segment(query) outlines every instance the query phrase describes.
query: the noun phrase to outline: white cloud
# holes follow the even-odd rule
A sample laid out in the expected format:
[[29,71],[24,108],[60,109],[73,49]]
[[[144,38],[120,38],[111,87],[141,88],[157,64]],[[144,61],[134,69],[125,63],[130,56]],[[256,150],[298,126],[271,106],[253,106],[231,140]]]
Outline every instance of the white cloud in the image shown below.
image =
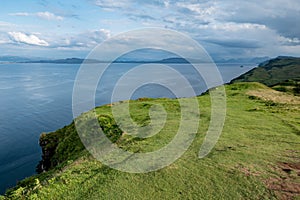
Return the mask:
[[8,40],[4,40],[0,39],[0,44],[8,44],[10,42]]
[[168,8],[170,4],[169,0],[164,0],[163,3],[166,8]]
[[26,16],[24,17],[31,16],[38,17],[42,19],[51,20],[58,20],[60,21],[64,19],[62,16],[56,15],[53,13],[46,11],[44,12],[31,13],[25,12],[11,13],[8,15],[13,16]]
[[117,1],[113,0],[97,0],[95,1],[95,5],[96,5],[106,10],[112,11],[112,10],[120,8],[124,8],[128,6],[130,2],[126,0],[121,0]]
[[[81,33],[69,35],[59,36],[55,36],[55,41],[54,39],[51,43],[51,47],[56,48],[63,49],[84,50],[89,50],[93,48],[105,40],[111,37],[111,31],[106,29],[100,29],[98,30],[94,30],[86,31]],[[53,35],[52,37],[49,38],[53,38]]]
[[251,23],[240,23],[228,22],[224,22],[222,23],[212,23],[205,25],[200,25],[199,27],[203,29],[212,29],[222,31],[229,31],[231,32],[243,30],[243,31],[252,30],[264,30],[268,28],[264,25],[257,24]]
[[49,20],[63,20],[63,17],[55,15],[55,14],[48,12],[39,12],[35,14],[37,16],[44,19]]
[[30,14],[31,13],[23,12],[20,12],[16,13],[11,13],[8,15],[15,16],[29,16]]
[[43,40],[39,38],[35,35],[31,34],[27,34],[20,32],[8,32],[8,33],[12,40],[16,42],[21,43],[32,45],[41,46],[49,46],[49,43],[44,40]]
[[1,28],[6,27],[13,27],[17,25],[7,22],[3,21],[0,21],[0,28],[3,27]]
[[0,44],[7,44],[11,42],[7,36],[8,35],[0,32]]
[[[92,49],[99,44],[110,37],[111,37],[111,31],[106,29],[101,29],[97,30],[92,30],[79,33],[75,34],[66,34],[62,35],[58,34],[43,33],[43,39],[40,38],[40,33],[36,32],[32,32],[28,34],[18,31],[13,31],[3,34],[2,35],[0,31],[0,44],[14,45],[20,43],[29,45],[34,46],[46,47],[50,49],[64,50],[73,51],[88,51]],[[22,46],[23,49],[26,46]]]
[[205,4],[195,3],[180,2],[176,3],[176,5],[178,8],[182,8],[187,10],[193,13],[195,13],[199,15],[204,17],[210,15],[212,15],[217,11],[215,5],[212,3],[203,3]]
[[256,23],[263,24],[270,28],[274,29],[278,34],[289,37],[295,37],[300,38],[300,26],[299,22],[300,14],[300,1],[296,0],[279,0],[265,1],[253,0],[251,1],[242,1],[237,4],[235,1],[225,1],[219,2],[220,8],[228,13],[228,15],[219,20],[229,21],[241,23]]

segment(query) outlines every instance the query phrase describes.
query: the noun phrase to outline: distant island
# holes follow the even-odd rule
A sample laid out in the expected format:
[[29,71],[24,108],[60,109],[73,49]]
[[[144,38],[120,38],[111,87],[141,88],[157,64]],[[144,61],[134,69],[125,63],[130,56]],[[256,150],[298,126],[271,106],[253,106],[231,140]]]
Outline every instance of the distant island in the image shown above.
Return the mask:
[[21,62],[19,63],[45,63],[62,64],[82,64],[84,62],[93,64],[94,63],[101,63],[101,61],[97,60],[89,59],[73,58],[65,58],[67,59],[63,59],[47,60],[32,60]]

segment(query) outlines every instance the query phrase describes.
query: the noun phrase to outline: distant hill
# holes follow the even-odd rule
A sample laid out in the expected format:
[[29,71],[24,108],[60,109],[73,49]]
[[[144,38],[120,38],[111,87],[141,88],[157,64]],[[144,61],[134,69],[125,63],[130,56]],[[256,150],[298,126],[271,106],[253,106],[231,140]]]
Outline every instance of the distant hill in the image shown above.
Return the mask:
[[256,68],[255,68],[235,79],[231,81],[234,82],[259,82],[264,84],[268,86],[273,86],[284,83],[285,82],[296,82],[300,81],[300,58],[292,57],[278,56],[280,57],[266,61],[262,63]]
[[[169,58],[158,61],[155,61],[156,64],[156,62],[159,63],[179,63],[186,64],[190,62],[183,58],[177,58],[173,57],[175,58]],[[191,61],[194,62],[194,61],[195,60]]]
[[64,59],[50,60],[39,60],[31,61],[33,60],[22,62],[23,63],[45,63],[62,64],[81,64],[85,61],[87,63],[98,63],[101,61],[90,59],[73,58],[68,58]]
[[229,59],[220,59],[216,58],[213,60],[217,63],[225,63],[234,64],[234,63],[238,64],[245,63],[249,63],[258,64],[264,62],[271,59],[269,58],[271,57],[256,57],[252,58],[245,58]]

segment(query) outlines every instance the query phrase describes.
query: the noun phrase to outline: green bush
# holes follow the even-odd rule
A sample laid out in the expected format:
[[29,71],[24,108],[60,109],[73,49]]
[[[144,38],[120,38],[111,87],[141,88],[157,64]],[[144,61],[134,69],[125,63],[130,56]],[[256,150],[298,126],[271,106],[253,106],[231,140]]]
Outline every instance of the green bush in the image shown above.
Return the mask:
[[122,131],[118,126],[113,118],[107,115],[100,115],[98,119],[100,126],[102,129],[105,135],[114,143],[121,137],[122,133]]
[[299,95],[300,95],[300,84],[298,83],[297,83],[295,88],[293,88],[293,90],[294,94]]
[[287,91],[286,87],[282,86],[278,86],[280,87],[274,87],[275,90],[282,92],[287,92]]

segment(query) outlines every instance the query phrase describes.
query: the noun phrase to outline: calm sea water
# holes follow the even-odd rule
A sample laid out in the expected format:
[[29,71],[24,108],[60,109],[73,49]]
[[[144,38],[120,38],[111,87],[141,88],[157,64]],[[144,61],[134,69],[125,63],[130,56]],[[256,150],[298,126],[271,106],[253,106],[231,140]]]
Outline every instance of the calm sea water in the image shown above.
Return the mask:
[[[41,158],[41,150],[38,144],[39,136],[42,132],[50,132],[69,124],[72,120],[72,94],[74,81],[80,65],[60,64],[0,64],[0,194],[3,194],[7,188],[14,186],[18,181],[35,173],[35,168],[38,162]],[[96,100],[98,106],[110,102],[111,89],[116,82],[123,74],[134,66],[130,64],[114,64],[107,72],[102,80],[99,84],[96,95]],[[174,97],[171,91],[165,88],[154,85],[140,87],[133,95],[133,99],[140,97]],[[244,65],[243,69],[239,65],[233,64],[220,64],[218,66],[225,82],[229,81],[233,78],[253,68],[255,65]],[[196,76],[193,70],[183,64],[173,65],[182,72],[187,77],[194,87],[197,94],[207,90],[201,78]],[[176,81],[169,77],[168,81]]]

